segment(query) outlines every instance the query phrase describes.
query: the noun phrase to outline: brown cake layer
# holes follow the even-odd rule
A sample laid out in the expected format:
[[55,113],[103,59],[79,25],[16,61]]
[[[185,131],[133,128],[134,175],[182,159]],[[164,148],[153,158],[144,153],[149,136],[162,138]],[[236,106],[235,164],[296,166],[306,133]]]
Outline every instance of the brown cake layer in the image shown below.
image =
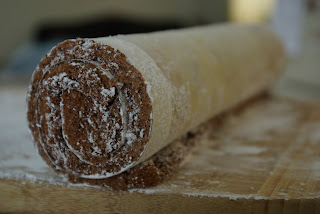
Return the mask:
[[64,41],[51,50],[41,61],[33,75],[29,91],[27,115],[31,132],[40,154],[49,165],[58,172],[70,174],[77,176],[97,178],[108,176],[119,172],[139,159],[148,141],[151,128],[152,116],[152,108],[143,78],[140,73],[130,64],[122,53],[108,46],[100,44],[91,40],[78,39]]

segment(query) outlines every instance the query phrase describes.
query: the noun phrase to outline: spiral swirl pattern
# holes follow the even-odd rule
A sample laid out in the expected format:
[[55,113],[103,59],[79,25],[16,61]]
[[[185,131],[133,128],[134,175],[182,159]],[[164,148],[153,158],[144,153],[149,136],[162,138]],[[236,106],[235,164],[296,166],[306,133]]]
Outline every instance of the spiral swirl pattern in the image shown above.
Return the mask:
[[75,40],[68,40],[56,46],[42,60],[34,73],[29,89],[27,112],[30,129],[39,152],[49,165],[53,166],[57,171],[85,178],[106,178],[121,173],[134,164],[142,154],[150,135],[152,120],[152,112],[151,101],[146,89],[146,84],[141,74],[128,62],[125,55],[109,46],[87,39],[79,39]]

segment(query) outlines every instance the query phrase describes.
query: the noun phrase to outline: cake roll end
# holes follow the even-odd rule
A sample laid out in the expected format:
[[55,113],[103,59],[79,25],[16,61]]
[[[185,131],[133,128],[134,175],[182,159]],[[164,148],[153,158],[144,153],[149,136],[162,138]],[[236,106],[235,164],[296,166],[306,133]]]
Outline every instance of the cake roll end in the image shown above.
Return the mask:
[[141,73],[132,65],[128,61],[125,55],[118,50],[111,47],[89,39],[75,39],[62,42],[52,49],[41,61],[35,71],[31,80],[27,98],[27,118],[30,131],[35,144],[40,154],[49,165],[58,172],[75,176],[92,179],[106,178],[120,173],[131,167],[141,156],[149,139],[152,125],[152,102],[148,90],[148,86]]

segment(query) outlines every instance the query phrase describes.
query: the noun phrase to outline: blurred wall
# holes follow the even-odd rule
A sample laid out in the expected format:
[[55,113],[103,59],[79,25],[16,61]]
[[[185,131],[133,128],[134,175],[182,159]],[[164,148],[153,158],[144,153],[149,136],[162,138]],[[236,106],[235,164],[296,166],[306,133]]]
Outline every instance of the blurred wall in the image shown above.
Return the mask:
[[32,40],[34,30],[40,24],[46,23],[47,21],[54,22],[65,22],[74,23],[85,22],[98,16],[121,16],[125,18],[131,18],[148,21],[149,22],[163,20],[175,20],[186,26],[201,23],[207,23],[217,21],[225,20],[227,15],[227,2],[216,0],[89,0],[79,0],[75,1],[71,0],[54,0],[50,1],[36,0],[0,0],[0,27],[1,31],[0,50],[0,66],[5,64],[9,60],[16,48],[25,43]]
[[240,22],[253,23],[270,21],[270,19],[276,3],[276,0],[260,0],[256,1],[250,0],[229,0],[229,15],[230,21],[236,22]]

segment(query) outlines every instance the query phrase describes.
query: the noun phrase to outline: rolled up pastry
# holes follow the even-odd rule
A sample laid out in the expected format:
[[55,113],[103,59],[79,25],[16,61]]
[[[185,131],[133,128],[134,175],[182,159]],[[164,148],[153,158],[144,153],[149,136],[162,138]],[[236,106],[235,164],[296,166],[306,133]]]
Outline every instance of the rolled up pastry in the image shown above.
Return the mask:
[[27,116],[33,139],[41,155],[52,168],[62,173],[85,179],[103,179],[117,175],[146,160],[173,141],[205,121],[266,89],[284,68],[285,57],[282,45],[274,34],[266,27],[223,24],[145,34],[123,35],[102,38],[66,40],[55,47],[41,60],[32,77],[27,98]]

